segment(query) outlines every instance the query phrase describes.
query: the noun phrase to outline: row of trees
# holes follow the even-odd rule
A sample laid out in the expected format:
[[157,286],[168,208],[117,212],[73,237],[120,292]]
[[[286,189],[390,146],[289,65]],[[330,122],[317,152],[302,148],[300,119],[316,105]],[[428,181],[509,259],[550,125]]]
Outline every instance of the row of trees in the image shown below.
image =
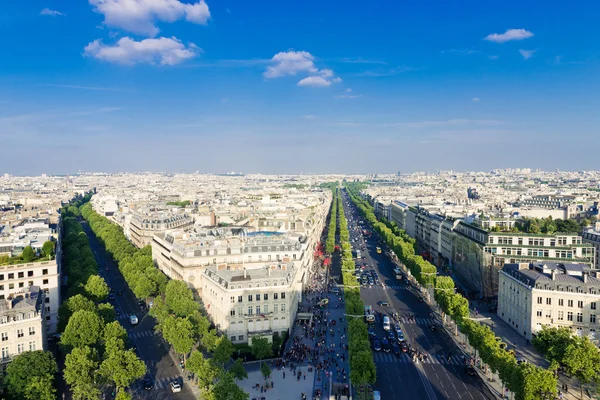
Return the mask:
[[330,218],[328,228],[328,232],[325,244],[325,248],[326,252],[330,254],[334,252],[335,246],[335,239],[337,224],[337,213],[336,192],[337,188],[332,188],[333,197],[331,205]]
[[352,275],[354,267],[347,223],[343,207],[343,200],[336,190],[335,202],[338,208],[339,222],[339,235],[342,251],[342,278],[344,285],[344,293],[346,314],[353,317],[348,317],[348,344],[350,371],[350,380],[354,385],[361,386],[368,384],[374,384],[376,380],[376,369],[369,340],[367,325],[362,317],[364,305],[360,297],[360,286],[356,276]]
[[0,265],[9,264],[9,265],[23,263],[28,263],[42,258],[46,260],[49,260],[53,258],[54,254],[55,243],[50,240],[43,243],[42,249],[38,251],[34,250],[31,246],[26,246],[20,255],[12,257],[8,255],[4,255],[0,256]]
[[89,244],[88,238],[73,214],[73,206],[69,206],[62,212],[64,234],[63,241],[65,266],[67,274],[68,297],[59,308],[59,330],[62,334],[60,342],[61,348],[66,354],[64,373],[65,382],[71,387],[74,399],[79,400],[97,399],[101,395],[103,386],[108,384],[116,386],[117,399],[124,400],[132,398],[124,389],[143,376],[147,370],[145,364],[130,347],[127,332],[115,319],[115,311],[112,305],[104,302],[108,296],[110,290],[104,279],[97,274],[98,268]]
[[437,268],[414,253],[414,245],[404,240],[401,235],[396,235],[390,227],[384,223],[378,221],[373,212],[373,208],[358,196],[358,190],[354,184],[348,183],[346,187],[351,198],[364,216],[392,250],[407,267],[421,285],[435,288],[435,298],[445,315],[450,316],[468,339],[470,344],[477,350],[481,359],[492,371],[497,373],[504,384],[510,391],[514,393],[517,400],[541,400],[557,394],[557,381],[553,373],[527,363],[518,363],[514,355],[505,349],[501,342],[497,341],[493,331],[488,327],[470,319],[468,300],[461,295],[455,292],[455,285],[451,277],[437,277]]
[[169,205],[182,207],[186,207],[191,204],[191,201],[187,200],[183,201],[171,201],[166,203],[166,205]]
[[549,370],[553,371],[557,371],[559,367],[563,368],[566,373],[577,378],[580,383],[581,394],[583,398],[583,384],[593,382],[597,383],[600,382],[600,353],[595,345],[590,341],[588,337],[581,337],[574,335],[568,327],[548,327],[544,326],[541,331],[537,333],[532,342],[536,349],[546,357],[551,362]]
[[233,345],[226,336],[221,336],[202,312],[200,305],[195,299],[192,292],[183,281],[168,280],[164,274],[155,267],[152,259],[150,246],[140,249],[135,248],[125,237],[120,227],[94,212],[89,204],[82,207],[82,214],[98,238],[118,264],[119,269],[129,286],[137,297],[143,299],[154,297],[154,303],[149,313],[157,320],[156,328],[179,355],[183,356],[186,369],[195,374],[204,399],[246,400],[249,396],[235,383],[235,378],[241,379],[244,375],[240,370],[244,368],[238,362],[225,369],[234,351]]
[[583,227],[587,227],[591,224],[591,220],[587,219],[583,219],[579,222],[574,219],[569,219],[565,220],[559,219],[554,219],[551,217],[541,219],[537,218],[524,218],[517,221],[516,220],[515,227],[518,232],[525,232],[535,234],[553,234],[557,232],[560,233],[577,234],[581,233]]

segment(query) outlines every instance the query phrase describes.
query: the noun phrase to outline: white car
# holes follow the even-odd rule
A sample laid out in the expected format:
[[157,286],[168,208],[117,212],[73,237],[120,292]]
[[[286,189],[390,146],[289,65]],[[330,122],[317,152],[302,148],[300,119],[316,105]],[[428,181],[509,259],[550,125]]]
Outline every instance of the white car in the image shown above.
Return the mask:
[[130,320],[130,324],[133,325],[137,325],[139,321],[137,316],[132,314],[129,319]]
[[170,381],[170,386],[171,390],[173,393],[177,393],[181,392],[181,386],[178,382],[174,381],[172,381],[171,383]]

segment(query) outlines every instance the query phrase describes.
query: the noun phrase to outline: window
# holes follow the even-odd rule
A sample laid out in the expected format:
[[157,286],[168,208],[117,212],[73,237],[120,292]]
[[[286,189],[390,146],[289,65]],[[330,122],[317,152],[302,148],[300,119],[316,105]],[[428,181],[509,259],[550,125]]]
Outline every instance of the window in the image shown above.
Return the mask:
[[24,350],[24,345],[23,343],[19,343],[17,347],[17,354],[21,354],[21,353],[26,350]]
[[261,313],[260,309],[261,310],[260,306],[256,306],[256,314],[258,315],[262,314]]
[[32,271],[28,271],[28,277],[33,277],[34,276],[34,272]]
[[4,332],[1,335],[1,340],[3,341],[7,341],[8,339],[8,333]]
[[286,312],[286,307],[285,303],[283,304],[281,304],[281,312],[284,313]]
[[564,320],[564,312],[562,311],[558,311],[558,320]]
[[274,313],[278,313],[278,304],[274,304]]
[[263,300],[266,301],[268,300],[268,295],[266,292],[263,296]]
[[18,277],[19,279],[24,278],[24,272],[18,272]]
[[236,336],[234,335],[235,336],[231,336],[230,339],[232,342],[236,341]]
[[553,299],[549,298],[546,298],[546,305],[551,305],[552,301],[551,300]]
[[537,297],[537,304],[542,304],[542,297]]
[[28,286],[33,286],[34,282],[32,281],[28,281]]
[[258,301],[260,301],[261,296],[259,295],[261,294],[256,294],[255,296],[255,300]]
[[243,300],[243,296],[238,296],[238,303],[241,303]]
[[583,314],[581,313],[577,313],[577,322],[579,323],[583,322]]
[[537,310],[536,314],[538,318],[539,317],[542,317],[542,310]]
[[278,298],[278,293],[274,293],[273,296],[274,300],[277,300]]
[[9,283],[9,289],[14,289],[14,283]]
[[592,324],[596,324],[596,315],[594,314],[590,314],[590,323]]
[[269,309],[268,305],[264,305],[264,312],[265,314],[269,312],[268,309]]
[[546,310],[545,317],[549,319],[550,319],[552,314],[551,310]]
[[253,315],[253,308],[254,307],[250,306],[248,308],[248,315]]
[[23,288],[24,286],[24,282],[19,282],[19,288]]
[[239,335],[238,338],[239,341],[243,341],[244,339],[244,335]]
[[29,335],[35,335],[35,327],[29,327]]
[[8,279],[10,280],[14,279],[14,273],[9,273],[8,275]]
[[8,358],[9,356],[9,348],[7,347],[3,347],[2,350],[2,356],[3,360],[4,358]]
[[285,299],[286,297],[285,296],[285,292],[282,292],[281,295],[281,299]]
[[560,306],[564,306],[564,299],[559,299],[558,301],[558,305]]
[[596,302],[591,302],[591,303],[590,305],[592,310],[596,310]]
[[0,281],[3,281],[4,279],[4,274],[0,274]]
[[235,311],[236,310],[232,309],[230,311],[230,316],[235,316]]
[[24,336],[24,334],[23,329],[17,329],[17,337],[20,338]]
[[0,290],[4,290],[4,285],[0,285]]
[[36,343],[34,341],[30,341],[32,342],[29,342],[29,351],[35,351],[36,349]]
[[253,296],[252,295],[248,295],[248,301],[251,302],[252,302],[253,298]]
[[568,300],[568,307],[573,307],[573,302],[574,304],[573,300]]
[[42,271],[42,275],[48,275],[48,269],[43,269]]
[[572,322],[573,320],[573,312],[568,312],[567,315],[567,320]]
[[583,301],[578,301],[578,308],[583,308]]

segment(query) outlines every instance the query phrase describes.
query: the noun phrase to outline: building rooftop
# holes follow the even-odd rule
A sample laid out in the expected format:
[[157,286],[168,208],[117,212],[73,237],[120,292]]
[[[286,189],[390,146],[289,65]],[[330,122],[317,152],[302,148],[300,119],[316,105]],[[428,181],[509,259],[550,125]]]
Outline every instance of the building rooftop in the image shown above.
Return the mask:
[[563,285],[571,286],[579,288],[585,293],[589,292],[588,288],[600,288],[600,270],[592,269],[589,265],[576,263],[567,263],[545,262],[546,263],[516,264],[512,263],[504,265],[501,271],[528,286],[548,290],[555,290]]

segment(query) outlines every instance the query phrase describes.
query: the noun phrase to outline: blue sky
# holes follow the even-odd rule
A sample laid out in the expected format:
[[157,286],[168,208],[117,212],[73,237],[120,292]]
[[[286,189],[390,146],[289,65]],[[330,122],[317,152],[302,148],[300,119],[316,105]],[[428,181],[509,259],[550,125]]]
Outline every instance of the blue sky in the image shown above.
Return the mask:
[[0,172],[15,174],[66,173],[79,171],[171,171],[291,173],[434,171],[438,169],[473,170],[514,167],[572,170],[597,169],[600,116],[600,31],[598,2],[505,2],[293,1],[77,0],[3,0],[0,4],[0,29],[3,50],[0,59]]

